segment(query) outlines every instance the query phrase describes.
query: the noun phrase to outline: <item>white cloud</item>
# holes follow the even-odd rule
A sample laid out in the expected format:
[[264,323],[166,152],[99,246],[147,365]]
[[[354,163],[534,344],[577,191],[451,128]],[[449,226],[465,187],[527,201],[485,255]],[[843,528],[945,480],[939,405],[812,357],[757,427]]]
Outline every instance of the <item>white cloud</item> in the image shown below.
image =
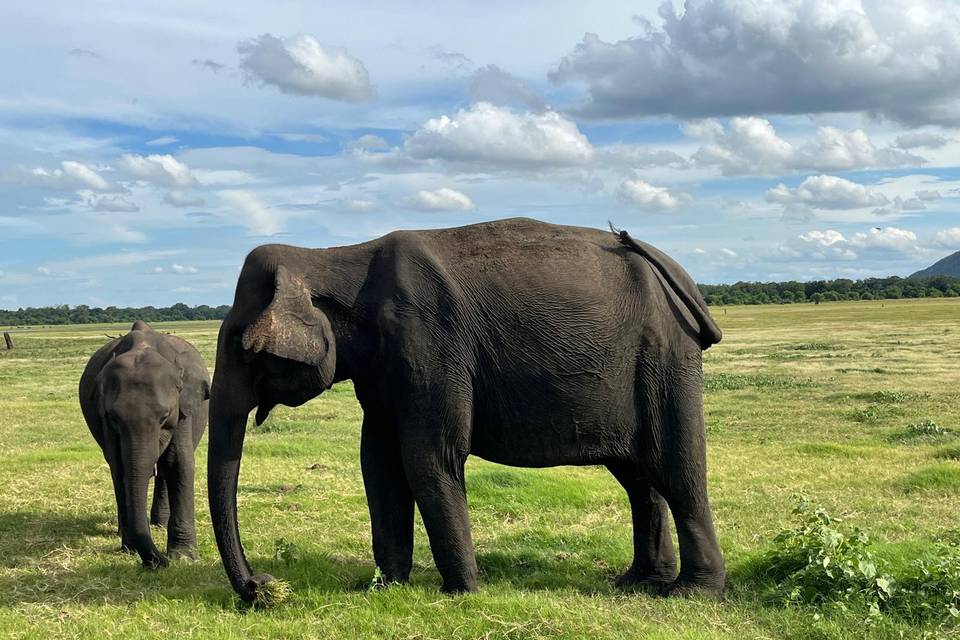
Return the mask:
[[935,247],[950,250],[960,250],[960,227],[954,227],[937,232],[933,237],[932,244]]
[[875,227],[864,233],[858,232],[850,239],[850,244],[857,247],[895,253],[915,253],[920,251],[917,242],[917,236],[913,231],[892,227]]
[[273,134],[281,139],[290,142],[305,142],[319,144],[329,142],[329,138],[321,134],[303,133],[291,133],[281,133]]
[[669,3],[661,6],[662,29],[639,17],[640,35],[609,43],[590,32],[549,76],[554,83],[586,83],[590,98],[576,110],[587,117],[626,118],[655,115],[686,117],[844,112],[868,112],[911,123],[960,123],[960,37],[960,6],[946,0],[891,0],[887,2],[851,0],[686,0],[680,13]]
[[487,103],[478,103],[467,109],[462,109],[452,117],[443,116],[429,120],[405,142],[405,148],[411,156],[421,159],[434,159],[481,164],[494,167],[518,167],[578,165],[589,162],[595,153],[590,143],[573,122],[554,112],[517,114],[507,109]]
[[181,190],[173,190],[164,195],[163,202],[172,206],[179,207],[196,207],[206,204],[203,198]]
[[360,150],[384,150],[389,148],[389,145],[385,139],[379,136],[371,134],[365,134],[354,140],[348,144],[348,148]]
[[345,208],[353,212],[364,213],[372,211],[376,209],[376,203],[370,200],[358,199],[345,199],[341,201],[341,205]]
[[94,210],[108,212],[135,212],[139,211],[139,207],[132,201],[122,196],[102,196],[92,199],[90,203]]
[[241,56],[240,65],[248,77],[263,84],[271,84],[285,93],[307,96],[316,96],[350,102],[360,102],[372,99],[375,93],[367,71],[362,62],[342,49],[327,48],[311,35],[303,34],[287,38],[279,38],[269,34],[264,34],[256,38],[242,42],[237,46]]
[[131,154],[124,154],[117,164],[120,169],[136,178],[161,185],[177,187],[189,187],[196,184],[196,180],[187,165],[168,154],[162,155],[155,154],[147,156]]
[[765,197],[767,201],[789,206],[804,206],[816,209],[842,210],[885,205],[890,201],[887,197],[860,184],[836,176],[824,175],[807,177],[797,188],[790,188],[782,183],[766,192]]
[[857,256],[856,252],[849,248],[849,243],[843,234],[835,230],[829,229],[824,231],[812,230],[797,237],[798,241],[789,246],[782,246],[778,248],[782,255],[795,258],[805,257],[811,259],[821,259],[855,260]]
[[178,138],[171,136],[161,136],[163,137],[156,138],[146,142],[145,144],[148,146],[167,146],[178,142]]
[[468,211],[474,209],[475,205],[468,196],[456,190],[448,188],[441,188],[431,191],[421,190],[411,200],[411,206],[426,211]]
[[273,211],[259,199],[255,193],[239,190],[219,191],[219,196],[234,217],[254,235],[270,236],[282,231],[282,225]]
[[110,183],[93,168],[81,162],[68,160],[60,162],[60,167],[50,170],[40,167],[31,170],[19,169],[3,173],[0,177],[0,182],[20,186],[35,186],[53,189],[75,189],[82,188],[102,192],[115,191],[119,189]]
[[519,106],[535,111],[541,111],[545,108],[544,99],[524,81],[508,73],[496,65],[492,64],[476,69],[467,81],[467,94],[473,102],[485,102],[498,105],[509,106]]
[[627,201],[649,211],[667,211],[676,209],[691,199],[687,194],[673,195],[665,188],[652,185],[638,178],[624,181],[620,186],[619,195]]
[[692,159],[698,166],[717,166],[723,175],[777,175],[799,171],[839,171],[883,167],[914,166],[923,162],[922,158],[896,148],[877,148],[863,130],[846,131],[830,126],[819,127],[814,137],[803,144],[796,146],[781,138],[768,120],[756,117],[736,117],[731,119],[727,130],[717,120],[705,120],[684,125],[683,130],[688,137],[704,140],[707,144],[699,148]]
[[171,269],[174,273],[183,275],[184,274],[193,274],[198,273],[198,269],[194,266],[190,265],[184,265],[177,263],[171,263]]

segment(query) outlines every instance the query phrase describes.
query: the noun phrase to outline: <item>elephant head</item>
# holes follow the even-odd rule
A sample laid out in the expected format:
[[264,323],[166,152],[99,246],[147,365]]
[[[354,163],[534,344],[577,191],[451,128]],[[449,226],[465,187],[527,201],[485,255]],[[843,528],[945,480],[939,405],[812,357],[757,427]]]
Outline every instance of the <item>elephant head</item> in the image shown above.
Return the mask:
[[244,555],[237,524],[236,495],[242,449],[249,412],[256,406],[256,424],[261,424],[275,405],[298,406],[320,394],[335,382],[337,355],[336,341],[330,319],[314,301],[314,293],[296,262],[284,259],[282,247],[267,245],[256,250],[248,256],[239,280],[234,305],[224,321],[219,332],[215,373],[211,390],[208,467],[208,481],[211,515],[219,550],[232,586],[245,600],[252,601],[258,586],[271,578],[265,575],[254,576]]
[[124,472],[123,482],[126,504],[125,538],[130,540],[146,566],[155,567],[164,565],[168,562],[152,541],[148,520],[147,500],[148,484],[153,474],[157,459],[169,443],[180,416],[180,397],[183,386],[183,370],[172,353],[164,355],[154,348],[142,345],[115,357],[103,367],[96,381],[99,388],[99,411],[103,425],[116,434],[120,450],[114,452],[122,464]]

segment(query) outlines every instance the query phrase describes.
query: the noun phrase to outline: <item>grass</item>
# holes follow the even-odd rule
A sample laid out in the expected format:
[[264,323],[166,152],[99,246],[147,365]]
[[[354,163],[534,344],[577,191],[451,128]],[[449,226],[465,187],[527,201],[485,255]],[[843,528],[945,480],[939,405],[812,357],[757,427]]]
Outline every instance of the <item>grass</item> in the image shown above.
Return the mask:
[[[705,353],[705,409],[709,432],[710,493],[728,570],[728,593],[723,601],[668,599],[619,592],[610,584],[632,559],[630,512],[624,493],[605,470],[596,468],[515,469],[471,458],[467,472],[472,527],[481,575],[479,594],[444,597],[419,519],[412,585],[377,589],[370,547],[369,519],[358,462],[360,411],[349,384],[341,384],[299,409],[278,407],[262,427],[249,426],[238,497],[241,532],[253,567],[287,582],[293,590],[282,605],[264,609],[239,606],[220,566],[212,534],[202,470],[197,481],[199,561],[175,563],[161,572],[143,571],[133,557],[116,553],[115,512],[108,470],[80,415],[75,388],[86,359],[106,338],[128,329],[124,326],[72,326],[16,331],[16,349],[0,355],[0,637],[147,638],[191,637],[204,638],[623,638],[896,638],[946,635],[950,630],[895,617],[867,625],[856,612],[819,611],[769,598],[773,582],[758,562],[772,547],[775,534],[790,523],[793,493],[808,493],[847,523],[864,529],[888,557],[907,565],[942,538],[956,535],[960,484],[960,447],[944,437],[903,437],[909,426],[932,422],[952,433],[960,430],[960,344],[955,335],[960,300],[930,300],[735,307],[712,310],[725,332],[725,340]],[[217,323],[157,325],[192,341],[212,365]],[[206,437],[197,452],[200,470],[205,466]]]

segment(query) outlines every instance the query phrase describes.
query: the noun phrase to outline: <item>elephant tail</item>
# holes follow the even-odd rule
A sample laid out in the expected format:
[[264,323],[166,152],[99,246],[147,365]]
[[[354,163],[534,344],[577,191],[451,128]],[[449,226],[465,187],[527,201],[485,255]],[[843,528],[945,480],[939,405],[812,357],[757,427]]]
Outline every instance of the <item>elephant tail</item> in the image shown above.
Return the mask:
[[646,259],[664,279],[671,289],[679,298],[698,324],[701,349],[705,350],[722,339],[722,332],[710,315],[706,304],[692,280],[679,266],[664,254],[652,247],[636,241],[624,230],[617,230],[611,223],[610,228],[620,243]]

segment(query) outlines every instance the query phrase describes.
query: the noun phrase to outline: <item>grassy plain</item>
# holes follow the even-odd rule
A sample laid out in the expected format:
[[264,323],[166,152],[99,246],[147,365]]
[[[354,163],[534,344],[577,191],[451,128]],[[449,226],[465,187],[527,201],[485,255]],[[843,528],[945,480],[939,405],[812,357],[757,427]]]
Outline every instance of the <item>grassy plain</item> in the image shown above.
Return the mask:
[[[789,522],[793,493],[805,492],[876,539],[876,551],[894,565],[906,565],[939,537],[956,535],[960,524],[960,438],[919,436],[906,426],[929,419],[954,432],[960,428],[960,301],[947,299],[717,308],[712,312],[725,331],[724,341],[704,354],[711,497],[730,576],[724,601],[664,599],[616,591],[610,582],[631,561],[630,514],[625,495],[605,470],[596,468],[514,469],[472,459],[468,465],[468,493],[481,579],[480,593],[459,597],[443,596],[419,521],[412,586],[368,591],[374,569],[369,546],[369,524],[358,461],[360,410],[347,383],[298,409],[278,407],[264,426],[248,430],[239,500],[241,530],[252,565],[291,582],[295,596],[282,607],[264,611],[240,608],[220,567],[207,512],[204,473],[197,481],[200,559],[158,572],[143,571],[133,557],[116,553],[115,512],[108,470],[84,424],[76,401],[76,384],[88,356],[111,335],[126,331],[126,326],[68,326],[15,331],[13,352],[0,351],[0,636],[104,638],[538,638],[776,638],[941,637],[951,630],[919,627],[893,616],[878,624],[864,624],[862,615],[785,606],[761,566],[775,534]],[[192,341],[212,366],[217,323],[180,323],[156,326]],[[197,457],[205,467],[206,437]]]

